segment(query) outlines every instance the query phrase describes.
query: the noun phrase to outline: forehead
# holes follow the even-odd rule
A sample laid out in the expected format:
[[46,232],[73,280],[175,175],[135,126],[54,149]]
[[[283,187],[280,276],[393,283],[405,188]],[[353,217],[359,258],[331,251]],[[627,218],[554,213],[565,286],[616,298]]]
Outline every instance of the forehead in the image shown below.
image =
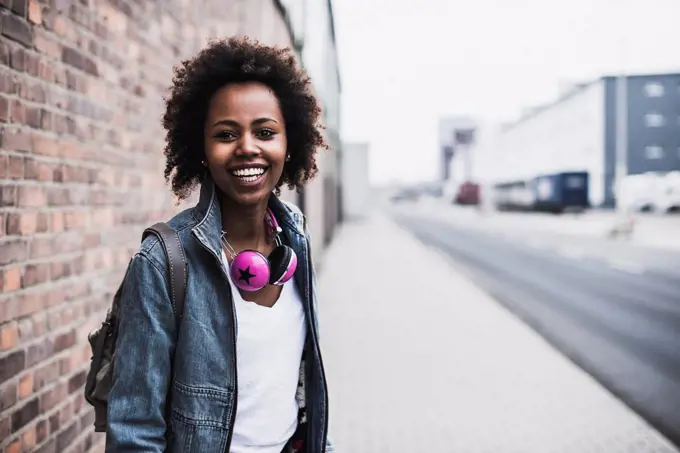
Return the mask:
[[208,114],[210,117],[223,116],[264,117],[262,116],[276,117],[280,117],[281,114],[278,100],[272,89],[261,83],[255,82],[246,82],[225,85],[215,92],[211,99]]

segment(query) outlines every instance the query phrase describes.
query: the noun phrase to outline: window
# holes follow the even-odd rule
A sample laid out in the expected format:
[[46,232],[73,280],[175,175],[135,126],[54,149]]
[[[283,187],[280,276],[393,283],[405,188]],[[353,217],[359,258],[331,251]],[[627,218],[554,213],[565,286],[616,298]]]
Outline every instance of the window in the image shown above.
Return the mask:
[[662,114],[656,113],[649,113],[645,115],[645,122],[647,127],[662,127],[666,122],[665,118]]
[[647,159],[659,159],[663,158],[664,151],[662,147],[658,146],[647,146],[645,149],[645,155]]
[[647,97],[654,98],[661,97],[664,95],[665,91],[664,87],[661,83],[657,82],[648,82],[644,88]]

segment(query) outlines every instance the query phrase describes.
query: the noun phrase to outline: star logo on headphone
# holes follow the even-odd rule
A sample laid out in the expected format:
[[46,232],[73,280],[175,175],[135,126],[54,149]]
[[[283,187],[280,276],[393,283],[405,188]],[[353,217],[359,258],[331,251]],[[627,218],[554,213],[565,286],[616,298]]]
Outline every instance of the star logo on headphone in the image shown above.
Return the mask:
[[249,266],[245,269],[238,269],[240,275],[239,276],[239,280],[243,280],[244,281],[249,285],[250,285],[250,279],[256,276],[255,275],[255,274],[250,273],[250,266]]

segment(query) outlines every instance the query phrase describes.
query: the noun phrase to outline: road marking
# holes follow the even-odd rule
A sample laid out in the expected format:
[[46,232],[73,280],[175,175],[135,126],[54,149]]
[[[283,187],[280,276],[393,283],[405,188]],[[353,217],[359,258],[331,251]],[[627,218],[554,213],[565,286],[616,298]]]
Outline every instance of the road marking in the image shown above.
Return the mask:
[[641,275],[647,270],[644,267],[638,264],[631,261],[616,259],[611,259],[607,261],[607,262],[610,267],[614,269],[626,272]]

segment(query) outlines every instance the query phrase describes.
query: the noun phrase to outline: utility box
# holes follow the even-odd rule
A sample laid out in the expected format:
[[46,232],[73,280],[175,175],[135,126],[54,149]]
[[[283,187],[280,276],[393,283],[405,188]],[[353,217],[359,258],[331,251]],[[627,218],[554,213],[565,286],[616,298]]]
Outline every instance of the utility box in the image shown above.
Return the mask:
[[369,177],[369,143],[345,143],[343,147],[341,161],[342,201],[342,208],[343,218],[347,220],[355,220],[363,218],[368,214],[371,195],[371,191]]

